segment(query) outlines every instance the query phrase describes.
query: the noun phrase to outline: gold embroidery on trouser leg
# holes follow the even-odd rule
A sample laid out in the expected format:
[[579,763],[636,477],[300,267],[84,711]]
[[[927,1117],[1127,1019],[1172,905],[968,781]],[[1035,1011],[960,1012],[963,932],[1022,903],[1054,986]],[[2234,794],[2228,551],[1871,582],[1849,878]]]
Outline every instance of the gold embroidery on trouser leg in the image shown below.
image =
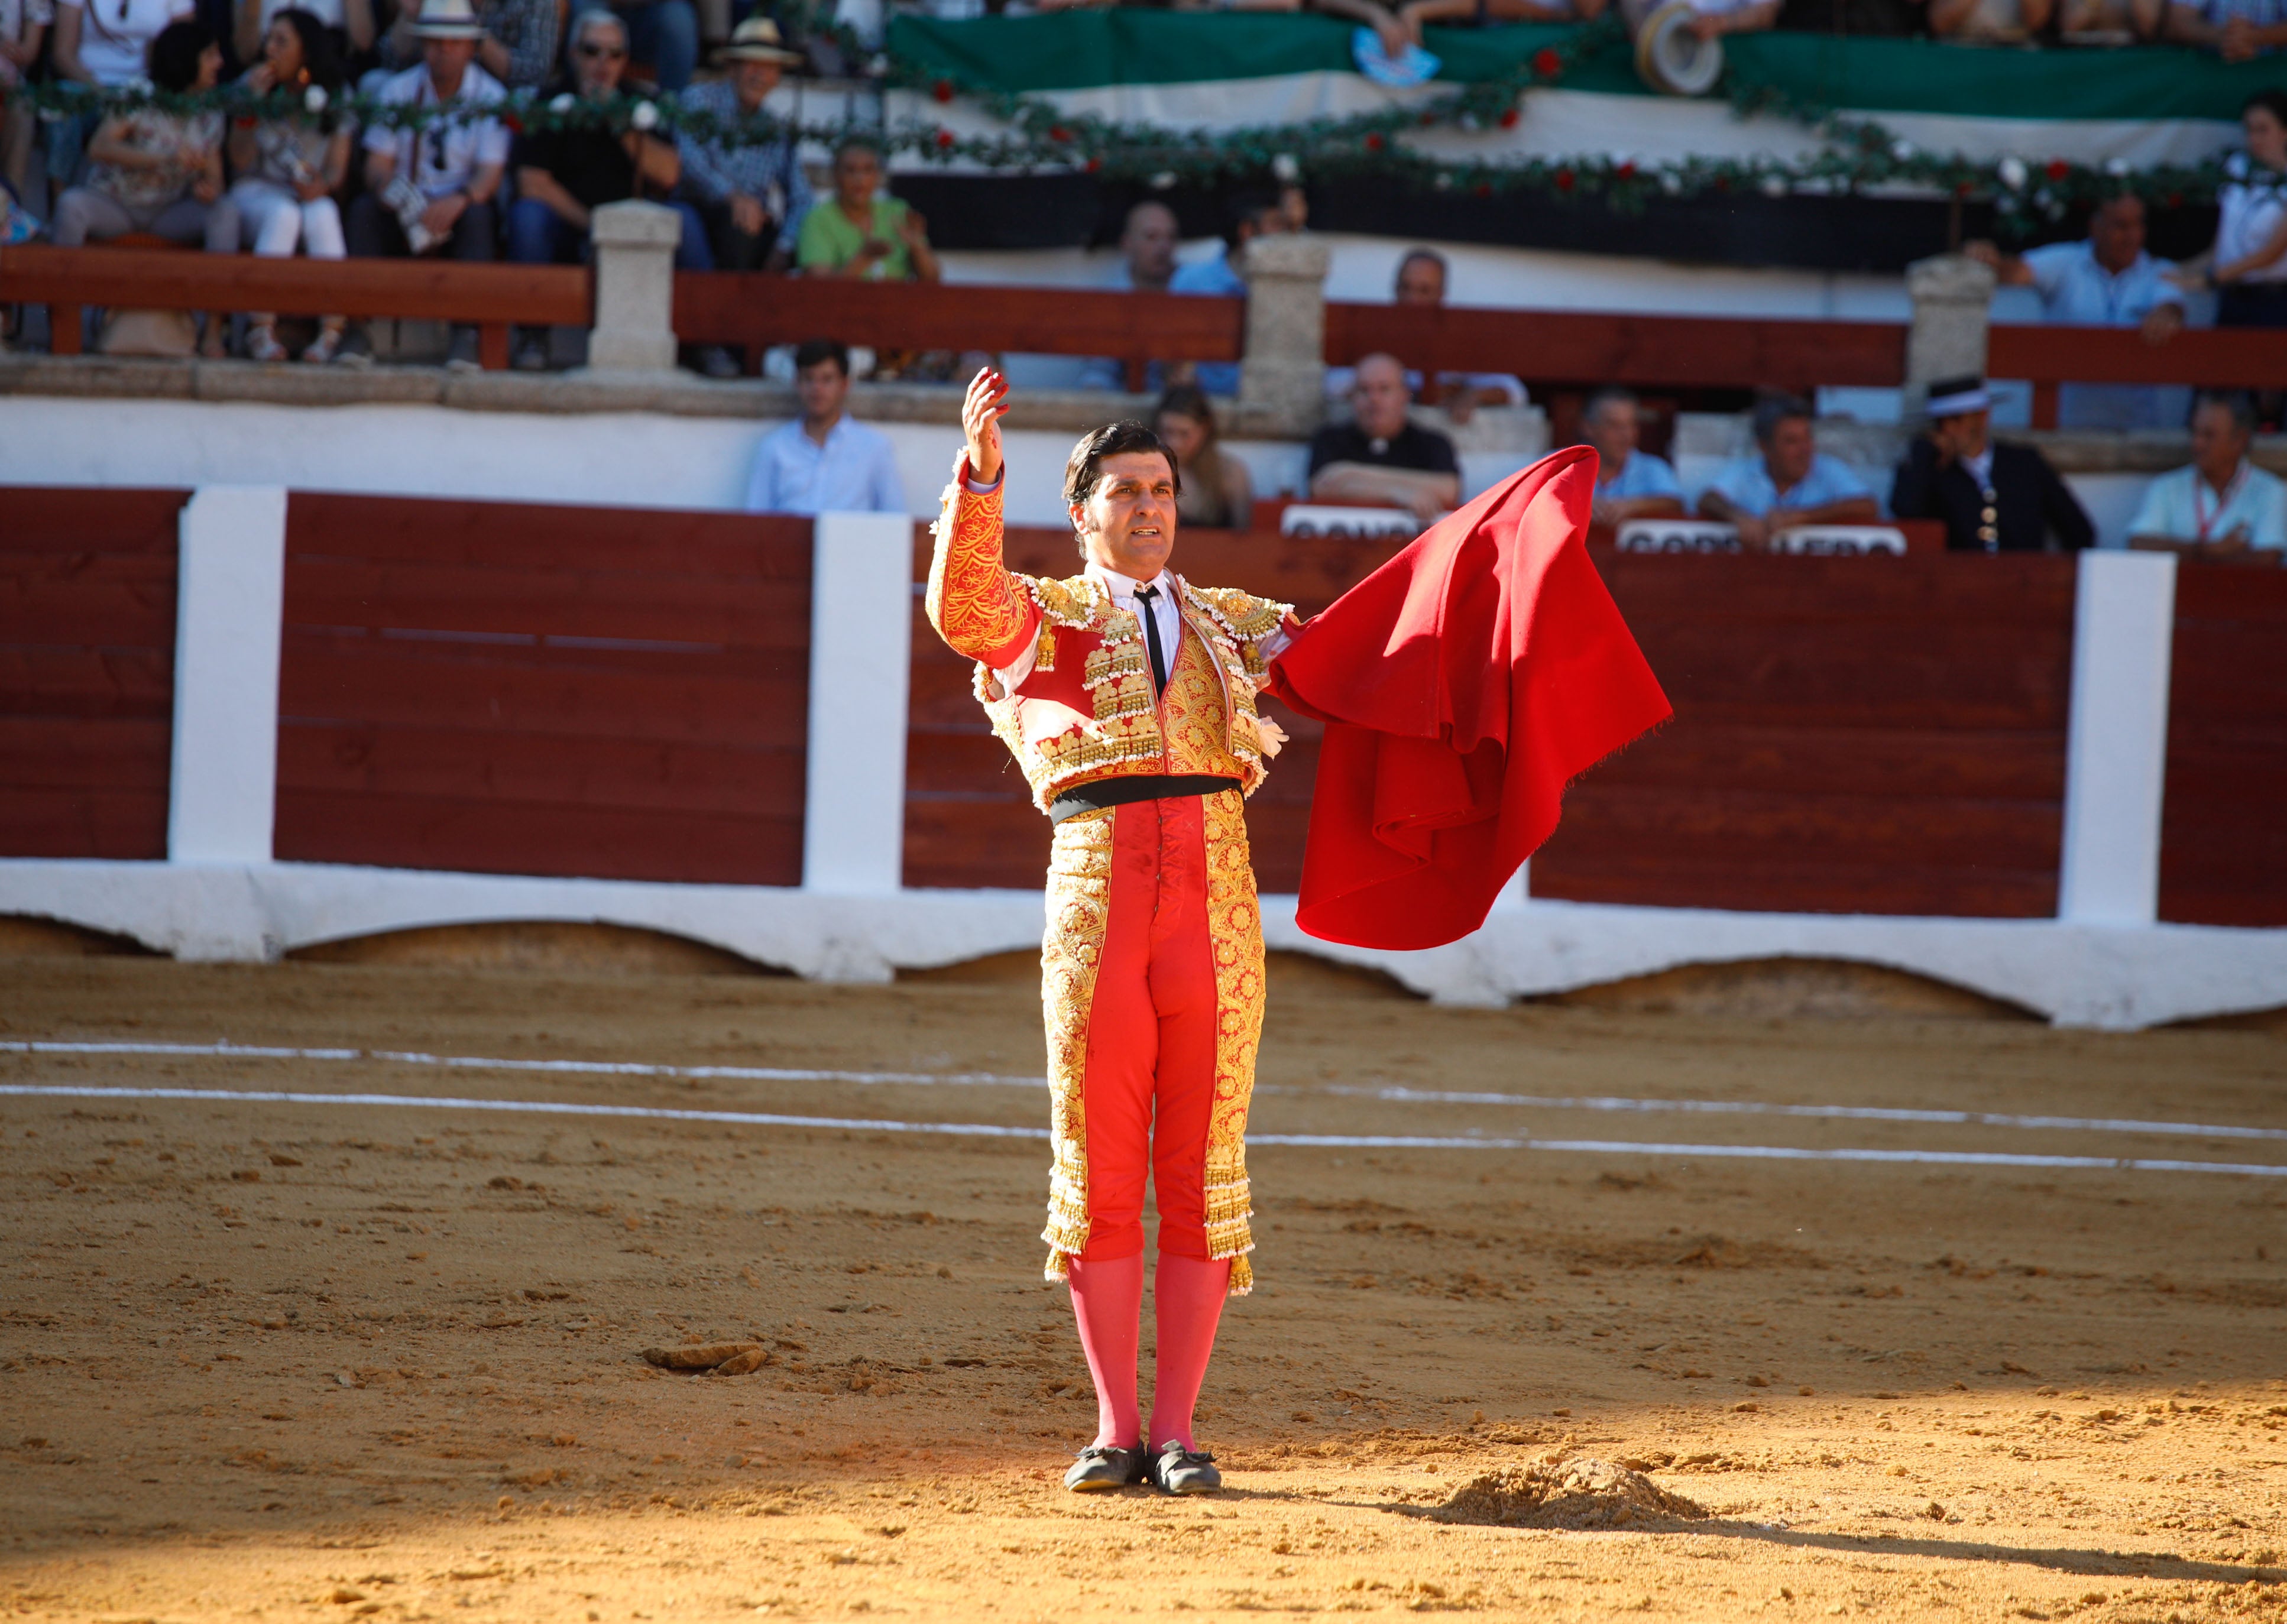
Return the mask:
[[1051,1135],[1053,1155],[1048,1220],[1041,1237],[1050,1247],[1045,1278],[1065,1279],[1069,1257],[1083,1249],[1090,1233],[1083,1091],[1093,996],[1107,928],[1115,808],[1079,815],[1056,826],[1046,891],[1046,926],[1042,953],[1042,995],[1052,1111]]
[[1210,1258],[1231,1258],[1231,1294],[1246,1295],[1253,1288],[1250,1187],[1245,1161],[1245,1134],[1264,1009],[1265,989],[1264,950],[1241,794],[1229,789],[1203,797],[1208,929],[1215,975],[1217,1026],[1215,1085],[1205,1163],[1206,1232]]

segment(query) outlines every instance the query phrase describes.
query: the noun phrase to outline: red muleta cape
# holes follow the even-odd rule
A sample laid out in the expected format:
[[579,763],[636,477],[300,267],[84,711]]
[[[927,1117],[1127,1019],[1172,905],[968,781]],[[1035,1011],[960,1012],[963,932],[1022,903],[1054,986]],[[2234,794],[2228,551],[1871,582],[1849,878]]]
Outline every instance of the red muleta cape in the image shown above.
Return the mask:
[[1584,549],[1596,474],[1595,454],[1585,446],[1555,452],[1451,514],[1310,622],[1271,666],[1265,690],[1327,725],[1319,759],[1302,874],[1298,923],[1313,937],[1357,946],[1410,949],[1443,946],[1479,927],[1507,880],[1555,828],[1566,781],[1670,716],[1671,707]]

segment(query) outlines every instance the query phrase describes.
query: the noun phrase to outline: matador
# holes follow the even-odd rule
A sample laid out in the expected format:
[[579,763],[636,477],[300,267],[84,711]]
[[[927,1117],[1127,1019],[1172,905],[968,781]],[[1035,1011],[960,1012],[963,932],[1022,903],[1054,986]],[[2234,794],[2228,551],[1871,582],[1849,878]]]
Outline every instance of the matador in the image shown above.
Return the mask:
[[[976,693],[1054,827],[1041,966],[1054,1147],[1047,1227],[1048,1277],[1066,1281],[1098,1402],[1098,1433],[1064,1477],[1076,1493],[1148,1482],[1179,1495],[1221,1486],[1212,1455],[1197,1448],[1192,1418],[1225,1297],[1250,1290],[1251,1211],[1244,1138],[1264,1003],[1264,953],[1243,809],[1284,735],[1255,709],[1257,685],[1298,629],[1287,605],[1191,583],[1170,569],[1180,471],[1156,434],[1139,423],[1116,423],[1082,437],[1067,463],[1064,493],[1086,567],[1064,581],[1016,574],[1003,565],[1003,377],[980,371],[963,401],[965,447],[945,498],[926,595],[930,622],[953,649],[976,661]],[[1155,1380],[1148,1429],[1136,1394],[1147,1175],[1158,1199]]]

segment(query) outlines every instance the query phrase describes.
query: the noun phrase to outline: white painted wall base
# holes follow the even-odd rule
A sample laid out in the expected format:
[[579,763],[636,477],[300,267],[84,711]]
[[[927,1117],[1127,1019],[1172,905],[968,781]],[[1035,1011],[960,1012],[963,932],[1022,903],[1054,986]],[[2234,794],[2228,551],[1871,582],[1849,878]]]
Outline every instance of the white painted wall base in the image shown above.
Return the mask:
[[[699,940],[814,979],[880,983],[901,968],[929,968],[1039,945],[1044,923],[1041,894],[1017,891],[909,891],[865,896],[772,888],[545,879],[301,864],[187,865],[82,860],[0,860],[0,914],[38,916],[122,935],[188,961],[263,961],[316,943],[414,928],[500,921],[582,921],[646,928]],[[1341,947],[1304,936],[1294,923],[1294,897],[1262,899],[1269,945],[1386,970],[1408,987],[1445,1003],[1490,1005],[1698,963],[1794,956],[1864,963],[1927,976],[2026,1007],[2064,1026],[2130,1030],[2187,1018],[2287,1006],[2287,930],[1724,912],[1507,900],[1480,932],[1446,947],[1413,954]]]

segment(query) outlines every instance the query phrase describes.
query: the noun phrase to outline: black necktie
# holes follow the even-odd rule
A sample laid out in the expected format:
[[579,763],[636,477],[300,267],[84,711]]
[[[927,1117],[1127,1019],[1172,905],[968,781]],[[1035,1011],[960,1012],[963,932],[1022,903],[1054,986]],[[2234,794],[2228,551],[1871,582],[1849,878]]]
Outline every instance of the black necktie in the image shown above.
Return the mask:
[[1167,679],[1167,668],[1155,610],[1159,591],[1152,586],[1140,586],[1136,589],[1135,596],[1139,605],[1139,617],[1143,621],[1155,684],[1155,692],[1164,691]]

